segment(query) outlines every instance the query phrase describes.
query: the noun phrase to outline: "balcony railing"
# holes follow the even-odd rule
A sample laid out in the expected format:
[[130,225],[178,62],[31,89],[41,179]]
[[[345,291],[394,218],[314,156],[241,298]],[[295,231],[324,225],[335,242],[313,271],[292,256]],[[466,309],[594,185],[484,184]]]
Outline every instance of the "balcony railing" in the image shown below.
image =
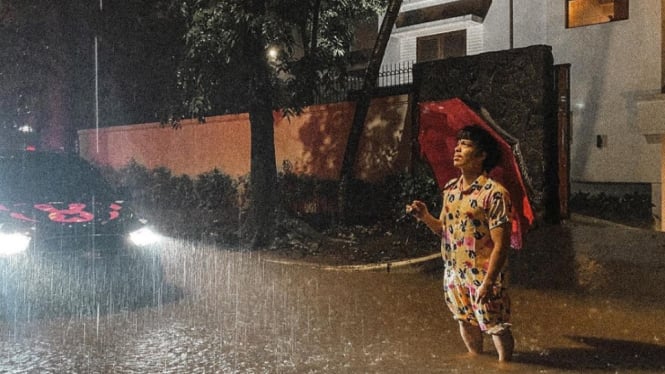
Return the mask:
[[[387,88],[404,86],[412,84],[412,79],[413,61],[409,61],[393,64],[383,65],[380,70],[377,81],[377,88]],[[349,100],[353,93],[361,90],[363,85],[363,76],[353,75],[349,75],[345,82],[337,84],[325,92],[321,92],[315,99],[315,104],[321,104],[345,101]]]

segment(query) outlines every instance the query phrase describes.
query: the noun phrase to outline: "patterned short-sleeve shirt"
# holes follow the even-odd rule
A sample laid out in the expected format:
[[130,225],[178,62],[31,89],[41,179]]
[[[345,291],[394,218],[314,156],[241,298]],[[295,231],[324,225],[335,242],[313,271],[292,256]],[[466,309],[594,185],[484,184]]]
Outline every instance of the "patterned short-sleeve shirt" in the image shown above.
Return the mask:
[[493,242],[490,235],[490,230],[510,221],[512,207],[508,191],[499,183],[484,174],[476,179],[467,189],[462,190],[462,178],[457,178],[448,182],[443,190],[443,207],[440,218],[443,225],[441,248],[443,260],[447,268],[454,271],[458,278],[463,283],[482,280],[489,266],[489,259],[493,249]]

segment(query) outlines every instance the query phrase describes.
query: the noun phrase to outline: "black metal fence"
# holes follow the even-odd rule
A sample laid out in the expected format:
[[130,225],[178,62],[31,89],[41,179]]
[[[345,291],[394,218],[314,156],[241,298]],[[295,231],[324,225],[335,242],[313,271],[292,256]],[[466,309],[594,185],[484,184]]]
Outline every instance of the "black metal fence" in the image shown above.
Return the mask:
[[400,86],[412,83],[412,79],[413,61],[408,61],[395,64],[382,66],[382,68],[379,74],[377,87],[391,87]]
[[[377,88],[387,88],[408,85],[412,83],[413,60],[404,62],[382,66],[378,76],[377,83]],[[345,82],[337,84],[327,90],[323,90],[316,96],[314,104],[322,104],[338,102],[350,100],[351,96],[362,89],[364,76],[349,75]]]

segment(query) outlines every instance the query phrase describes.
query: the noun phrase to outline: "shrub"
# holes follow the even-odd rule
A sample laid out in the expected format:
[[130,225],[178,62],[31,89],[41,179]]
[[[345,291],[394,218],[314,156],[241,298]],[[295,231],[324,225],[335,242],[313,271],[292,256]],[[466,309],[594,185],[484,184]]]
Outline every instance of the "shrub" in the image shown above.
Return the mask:
[[193,221],[197,222],[200,236],[206,233],[219,237],[224,242],[230,244],[234,244],[238,242],[239,230],[243,206],[239,205],[239,200],[238,183],[228,175],[222,174],[219,170],[215,169],[213,171],[202,174],[198,176],[193,185],[194,195],[196,199],[192,215]]
[[437,216],[441,209],[442,204],[441,197],[441,192],[430,170],[424,165],[419,166],[411,173],[403,173],[387,178],[384,189],[385,188],[391,191],[389,204],[392,216],[401,217],[404,213],[406,204],[418,199],[426,203],[430,211],[433,215]]
[[652,210],[651,196],[648,194],[632,193],[621,196],[607,194],[603,193],[592,194],[583,192],[576,192],[571,198],[569,204],[571,211],[595,217],[628,225],[640,227],[649,227],[653,225],[654,217]]
[[[165,232],[189,238],[208,238],[224,244],[238,244],[241,224],[245,205],[245,179],[236,180],[216,169],[199,175],[193,179],[187,175],[175,176],[167,168],[157,168],[150,170],[133,161],[119,171],[105,170],[108,179],[117,186],[128,192],[134,206],[141,215],[147,218]],[[415,199],[425,200],[433,214],[437,214],[441,206],[440,193],[429,169],[421,168],[412,173],[404,173],[389,177],[380,183],[371,183],[354,179],[349,186],[349,199],[344,223],[355,225],[373,225],[380,221],[393,220],[403,216],[405,204]],[[338,182],[301,174],[292,173],[286,166],[278,176],[280,210],[292,217],[300,218],[318,230],[332,229],[338,210],[337,206]]]
[[[345,212],[342,222],[348,225],[372,225],[380,221],[393,220],[403,215],[405,204],[415,199],[421,199],[427,203],[432,212],[438,212],[441,206],[440,197],[440,191],[428,168],[422,167],[411,173],[403,173],[388,177],[380,182],[369,182],[353,178],[349,183]],[[335,222],[334,218],[339,211],[337,198],[339,186],[339,181],[325,180],[307,175],[293,173],[288,165],[284,168],[284,172],[279,174],[279,182],[282,206],[287,213],[304,220],[309,224],[319,229],[329,228]]]
[[285,167],[283,172],[278,175],[278,182],[280,194],[280,208],[290,215],[301,219],[319,230],[330,226],[337,211],[337,199],[338,181],[326,180],[307,175],[292,173],[290,168]]
[[215,170],[200,175],[193,179],[187,175],[175,176],[166,168],[157,168],[150,170],[134,162],[130,162],[125,168],[115,172],[107,172],[110,181],[120,188],[129,192],[133,205],[140,214],[148,219],[165,232],[191,238],[210,238],[226,244],[237,243],[238,228],[239,222],[238,218],[239,208],[237,202],[237,185],[232,178]]

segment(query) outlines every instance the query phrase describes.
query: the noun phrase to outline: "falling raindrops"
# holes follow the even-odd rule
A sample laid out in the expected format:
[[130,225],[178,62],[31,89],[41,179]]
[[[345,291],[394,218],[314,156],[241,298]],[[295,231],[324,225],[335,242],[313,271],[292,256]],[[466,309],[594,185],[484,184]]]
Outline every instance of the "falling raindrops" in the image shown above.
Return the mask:
[[[0,326],[0,372],[104,372],[125,373],[148,372],[173,373],[346,373],[365,372],[388,373],[421,372],[496,372],[496,361],[489,343],[485,357],[469,362],[454,321],[450,319],[441,294],[438,273],[332,272],[313,267],[291,266],[264,261],[270,254],[220,248],[214,245],[173,239],[161,248],[159,260],[128,267],[96,260],[94,270],[70,261],[60,265],[46,261],[30,262],[39,272],[20,275],[21,284],[0,285],[4,297],[16,298],[14,314],[3,314]],[[660,372],[665,368],[664,349],[659,343],[665,335],[662,327],[643,328],[634,318],[630,303],[595,300],[593,313],[588,313],[590,296],[516,289],[513,295],[519,312],[515,330],[518,346],[514,372],[573,373],[580,367],[603,373],[612,368],[619,372]],[[642,309],[641,317],[656,320],[665,310],[665,304]],[[640,358],[623,354],[623,363],[613,359],[610,349],[639,349]],[[29,299],[33,298],[58,305],[48,307]],[[149,291],[136,295],[135,287]],[[3,265],[2,276],[10,274]],[[29,263],[15,260],[15,266]],[[615,330],[611,321],[620,321]]]

